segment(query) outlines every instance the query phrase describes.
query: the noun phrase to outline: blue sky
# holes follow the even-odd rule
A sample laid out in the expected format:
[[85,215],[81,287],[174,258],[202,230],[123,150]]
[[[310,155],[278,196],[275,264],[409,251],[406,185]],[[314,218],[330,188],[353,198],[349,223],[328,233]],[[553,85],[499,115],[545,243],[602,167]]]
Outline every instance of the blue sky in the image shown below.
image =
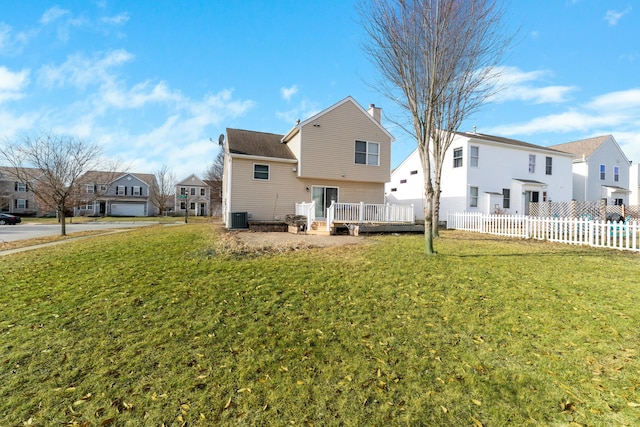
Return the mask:
[[[365,38],[352,0],[322,1],[280,0],[267,1],[142,1],[77,0],[59,1],[0,1],[3,12],[0,16],[0,136],[3,141],[26,133],[47,132],[73,135],[101,145],[109,156],[121,158],[131,171],[153,173],[166,163],[180,179],[191,173],[201,174],[216,156],[218,136],[228,127],[285,134],[298,118],[305,119],[351,94],[365,108],[372,103],[393,114],[396,108],[374,88],[378,76],[360,48]],[[612,133],[631,161],[640,161],[640,29],[637,25],[640,8],[631,1],[568,0],[514,1],[507,8],[506,27],[518,31],[517,41],[504,59],[502,80],[505,89],[490,103],[468,120],[463,129],[513,138],[544,146]],[[416,147],[413,140],[386,120],[385,125],[396,138],[392,150],[392,167],[398,164]]]

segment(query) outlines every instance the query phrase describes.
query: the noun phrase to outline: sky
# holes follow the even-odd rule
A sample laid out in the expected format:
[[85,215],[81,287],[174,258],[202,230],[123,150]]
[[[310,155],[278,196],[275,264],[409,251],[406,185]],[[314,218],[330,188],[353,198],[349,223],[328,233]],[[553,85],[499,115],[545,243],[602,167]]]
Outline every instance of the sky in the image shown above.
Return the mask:
[[[380,77],[361,46],[367,41],[356,7],[357,0],[210,0],[206,1],[130,0],[0,0],[0,144],[34,134],[69,135],[101,146],[107,157],[120,159],[130,172],[153,173],[166,164],[180,180],[193,173],[201,176],[219,152],[218,138],[228,127],[284,134],[300,119],[306,119],[350,95],[366,110],[371,103],[382,108],[384,117],[396,117],[399,109],[376,89]],[[501,90],[488,104],[467,119],[460,130],[501,136],[547,146],[611,133],[630,160],[640,162],[640,5],[630,0],[512,0],[507,6],[504,21],[506,30],[517,35],[501,64]],[[392,167],[396,166],[416,147],[415,141],[386,118],[382,122],[396,139],[392,146]]]

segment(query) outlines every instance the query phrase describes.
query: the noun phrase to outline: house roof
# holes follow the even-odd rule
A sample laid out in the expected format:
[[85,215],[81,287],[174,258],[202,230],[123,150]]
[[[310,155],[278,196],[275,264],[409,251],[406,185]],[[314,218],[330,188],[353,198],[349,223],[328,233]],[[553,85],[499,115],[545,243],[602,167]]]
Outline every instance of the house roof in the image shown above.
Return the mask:
[[[0,166],[0,180],[7,180],[12,181],[17,180],[16,176],[16,172],[13,167],[5,166]],[[23,173],[31,179],[36,179],[41,176],[43,172],[41,169],[33,168],[18,168],[21,170],[21,174]]]
[[573,154],[579,158],[589,158],[597,148],[598,148],[605,142],[613,136],[611,135],[604,135],[585,139],[567,143],[560,144],[552,146],[554,149]]
[[227,138],[227,144],[230,154],[239,154],[253,156],[278,158],[296,160],[294,155],[286,144],[280,143],[284,135],[237,129],[226,128]]
[[535,149],[555,152],[559,154],[574,154],[555,148],[547,147],[529,143],[523,141],[496,136],[478,133],[468,132],[454,132],[458,135],[474,139],[478,139],[500,143],[514,146],[519,147]]
[[151,174],[141,173],[119,172],[95,171],[88,171],[78,180],[81,182],[88,182],[102,184],[108,184],[122,177],[127,175],[131,175],[139,179],[149,185],[151,185],[155,179],[155,175]]

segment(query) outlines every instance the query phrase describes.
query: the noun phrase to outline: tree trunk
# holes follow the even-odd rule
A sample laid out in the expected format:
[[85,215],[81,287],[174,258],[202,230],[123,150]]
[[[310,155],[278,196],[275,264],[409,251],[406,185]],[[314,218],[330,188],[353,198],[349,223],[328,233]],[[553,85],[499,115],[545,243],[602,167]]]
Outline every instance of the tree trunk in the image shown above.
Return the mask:
[[61,226],[61,236],[66,236],[66,218],[64,210],[64,208],[60,209],[59,210],[59,215]]
[[435,255],[433,244],[434,237],[433,230],[433,190],[431,186],[430,179],[429,182],[425,182],[425,206],[424,210],[425,216],[424,232],[425,234],[424,251],[425,255]]

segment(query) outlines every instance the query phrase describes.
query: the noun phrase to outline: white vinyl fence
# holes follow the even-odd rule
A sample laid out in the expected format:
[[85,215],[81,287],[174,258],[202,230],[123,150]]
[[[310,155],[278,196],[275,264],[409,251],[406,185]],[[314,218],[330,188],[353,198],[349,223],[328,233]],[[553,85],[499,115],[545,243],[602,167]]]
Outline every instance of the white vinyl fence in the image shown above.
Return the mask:
[[460,213],[449,213],[447,217],[447,228],[497,235],[530,239],[544,240],[570,244],[585,245],[623,250],[640,251],[640,224],[637,220],[615,222],[573,218],[536,217],[512,215],[487,215],[470,212],[462,212]]

